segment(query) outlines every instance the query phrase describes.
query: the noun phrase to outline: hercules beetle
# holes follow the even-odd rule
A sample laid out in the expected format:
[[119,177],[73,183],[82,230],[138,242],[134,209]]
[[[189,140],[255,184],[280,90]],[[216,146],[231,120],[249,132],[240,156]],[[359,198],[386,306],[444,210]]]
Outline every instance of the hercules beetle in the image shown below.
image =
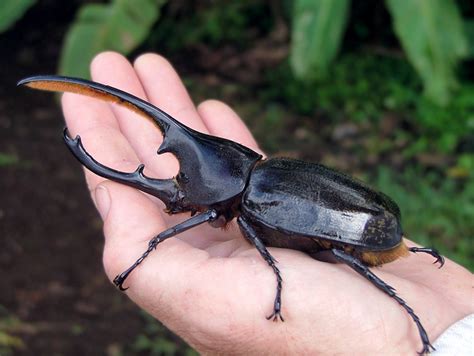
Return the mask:
[[96,161],[83,147],[80,137],[70,138],[66,127],[64,134],[64,140],[73,155],[88,169],[101,176],[136,188],[163,200],[168,214],[191,212],[191,218],[162,232],[150,240],[148,248],[132,266],[114,279],[114,283],[122,290],[125,279],[148,255],[162,241],[206,222],[215,227],[222,227],[235,217],[244,236],[258,251],[272,269],[277,279],[276,295],[272,314],[266,318],[284,321],[281,312],[281,300],[282,280],[276,261],[266,247],[290,248],[311,254],[321,251],[330,251],[337,260],[346,264],[400,304],[412,318],[418,329],[423,345],[422,354],[433,349],[426,332],[415,312],[395,293],[395,289],[376,276],[368,267],[390,262],[409,253],[423,252],[432,255],[442,267],[445,259],[434,249],[405,246],[403,239],[399,209],[395,202],[384,194],[373,190],[364,184],[341,173],[318,164],[283,158],[263,159],[261,155],[246,147],[232,141],[198,132],[184,125],[153,105],[132,95],[112,87],[85,80],[58,76],[35,76],[21,80],[18,84],[44,90],[74,92],[123,105],[155,122],[163,134],[163,142],[156,153],[170,152],[176,156],[180,164],[179,172],[173,179],[153,179],[143,174],[144,165],[140,165],[134,172],[126,173],[109,168]]

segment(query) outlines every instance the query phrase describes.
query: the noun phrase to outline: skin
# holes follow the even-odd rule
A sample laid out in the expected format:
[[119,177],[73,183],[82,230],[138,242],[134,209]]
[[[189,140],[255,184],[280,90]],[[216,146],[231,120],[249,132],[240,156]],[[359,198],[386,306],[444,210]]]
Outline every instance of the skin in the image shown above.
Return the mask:
[[[421,342],[415,325],[406,312],[394,301],[346,266],[317,261],[300,252],[274,248],[269,249],[278,262],[284,280],[282,297],[284,322],[271,322],[264,318],[271,313],[275,289],[275,278],[272,271],[254,248],[244,240],[234,223],[225,230],[202,226],[163,242],[126,281],[127,294],[135,303],[162,322],[202,354],[360,354],[409,355],[421,350]],[[133,64],[117,53],[107,52],[97,56],[90,65],[93,80],[125,90],[158,106],[185,124],[197,130],[230,139],[260,151],[254,139],[237,114],[224,103],[214,100],[206,101],[195,107],[178,75],[167,60],[155,54],[145,54],[137,58]],[[161,132],[150,122],[125,109],[76,94],[64,94],[62,101],[65,118],[72,136],[80,134],[87,150],[101,163],[122,171],[132,171],[141,163],[145,164],[145,174],[158,178],[169,178],[177,173],[178,163],[169,153],[158,157],[155,152],[162,140]],[[419,316],[432,342],[453,323],[474,311],[472,300],[473,274],[448,259],[442,269],[436,268],[430,255],[411,255],[373,270],[381,278],[394,287]],[[104,222],[105,244],[103,258],[105,270],[110,280],[131,265],[146,248],[150,238],[187,217],[183,215],[171,217],[164,213],[161,202],[139,191],[99,177],[86,170],[85,175],[92,198]]]

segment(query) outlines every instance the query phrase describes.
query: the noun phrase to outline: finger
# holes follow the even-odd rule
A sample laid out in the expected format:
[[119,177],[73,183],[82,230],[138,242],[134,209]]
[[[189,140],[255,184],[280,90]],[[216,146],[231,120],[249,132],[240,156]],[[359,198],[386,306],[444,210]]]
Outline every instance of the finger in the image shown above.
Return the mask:
[[119,130],[119,127],[115,118],[108,104],[93,98],[81,95],[70,93],[64,93],[61,100],[62,104],[63,112],[68,130],[72,137],[74,137],[79,134],[82,135],[89,131],[93,131],[100,127],[107,127]]
[[[207,133],[207,129],[200,118],[190,97],[179,76],[169,62],[164,58],[155,54],[145,54],[138,57],[134,63],[134,68],[150,102],[176,119],[186,125],[201,132]],[[159,175],[157,177],[168,177],[176,175],[179,165],[175,157],[170,154],[161,155],[159,160],[155,158],[150,168]],[[147,143],[156,149],[161,143],[162,137],[157,141]]]
[[[160,208],[145,196],[135,189],[113,182],[108,181],[101,184],[96,190],[96,198],[99,210],[104,218],[104,227],[105,243],[103,260],[106,272],[110,280],[133,264],[145,251],[151,238],[167,228],[161,217]],[[146,279],[150,274],[159,271],[169,275],[177,271],[179,265],[173,270],[168,267],[169,260],[178,261],[181,265],[185,259],[192,264],[194,256],[192,250],[196,250],[195,254],[205,256],[205,252],[195,249],[178,239],[170,238],[159,245],[137,269],[131,273],[124,286],[134,286],[131,291],[141,292],[139,288],[143,288],[142,291],[147,292],[146,286],[151,281]],[[160,282],[156,280],[153,284]]]
[[[150,175],[160,177],[172,175],[163,168],[166,164],[158,160],[156,153],[156,149],[161,144],[162,138],[161,132],[155,124],[151,120],[147,120],[128,109],[117,105],[111,105],[111,109],[115,116],[121,131],[127,139],[134,150],[140,162],[144,163],[146,167],[146,172]],[[134,69],[127,59],[118,53],[110,52],[104,52],[95,57],[91,65],[91,72],[94,80],[125,91],[142,99],[148,101],[142,86],[138,78]]]
[[[108,104],[84,96],[67,93],[62,96],[62,105],[64,117],[72,138],[80,134],[84,146],[90,154],[103,164],[122,171],[132,171],[138,166],[138,159],[134,151],[120,131],[117,121]],[[93,192],[96,186],[105,179],[94,174],[88,170],[85,170],[86,180],[90,191]]]
[[135,60],[134,65],[137,74],[151,103],[152,103],[172,116],[182,123],[194,129],[207,134],[208,130],[200,117],[190,97],[179,76],[169,62],[164,58],[155,54],[145,54],[140,56]]
[[201,103],[198,107],[198,112],[212,135],[229,139],[235,141],[256,151],[262,153],[257,143],[243,121],[240,118],[230,107],[222,102],[215,100],[208,100]]

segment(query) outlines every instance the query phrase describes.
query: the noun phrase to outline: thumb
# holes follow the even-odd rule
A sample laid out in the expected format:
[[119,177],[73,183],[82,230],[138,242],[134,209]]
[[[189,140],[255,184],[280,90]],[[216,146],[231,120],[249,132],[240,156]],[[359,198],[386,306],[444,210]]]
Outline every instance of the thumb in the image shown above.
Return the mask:
[[[94,196],[97,208],[104,219],[104,229],[105,243],[103,257],[103,262],[106,273],[110,280],[130,267],[148,248],[148,242],[155,236],[167,228],[163,218],[162,207],[154,202],[146,195],[135,189],[110,181],[105,181],[97,186]],[[182,278],[192,266],[205,260],[209,257],[207,252],[193,247],[189,244],[177,238],[170,238],[161,244],[129,275],[124,284],[125,288],[130,287],[127,291],[128,295],[139,304],[144,305],[142,298],[146,298],[145,294],[151,294],[159,290],[173,290],[170,285],[179,289],[176,281]]]
[[106,273],[110,279],[130,266],[146,250],[149,240],[155,235],[166,228],[159,206],[144,194],[134,189],[121,184],[110,181],[105,181],[97,186],[94,192],[94,202],[104,222],[104,231],[105,243],[103,260]]

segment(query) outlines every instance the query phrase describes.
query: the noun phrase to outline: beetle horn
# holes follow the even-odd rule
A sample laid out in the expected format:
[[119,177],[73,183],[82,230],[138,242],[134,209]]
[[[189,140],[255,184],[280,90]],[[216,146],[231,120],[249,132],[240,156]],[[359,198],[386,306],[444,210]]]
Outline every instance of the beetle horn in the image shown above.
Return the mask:
[[[176,156],[180,164],[180,168],[176,181],[184,195],[181,202],[183,208],[191,208],[207,206],[230,199],[241,193],[244,189],[251,170],[257,161],[261,159],[261,155],[246,147],[232,141],[198,132],[186,126],[155,106],[141,99],[116,88],[86,80],[60,76],[45,75],[26,78],[18,83],[35,89],[64,92],[70,92],[89,96],[124,106],[156,123],[163,134],[163,141],[157,152],[159,154],[170,152]],[[74,154],[74,145],[67,144]]]
[[180,123],[164,112],[149,103],[123,91],[103,84],[81,79],[68,77],[51,75],[40,75],[26,78],[18,82],[18,86],[26,85],[31,88],[42,90],[60,92],[69,92],[88,96],[120,105],[124,106],[141,115],[153,120],[158,125],[164,136],[170,126],[180,126]]

